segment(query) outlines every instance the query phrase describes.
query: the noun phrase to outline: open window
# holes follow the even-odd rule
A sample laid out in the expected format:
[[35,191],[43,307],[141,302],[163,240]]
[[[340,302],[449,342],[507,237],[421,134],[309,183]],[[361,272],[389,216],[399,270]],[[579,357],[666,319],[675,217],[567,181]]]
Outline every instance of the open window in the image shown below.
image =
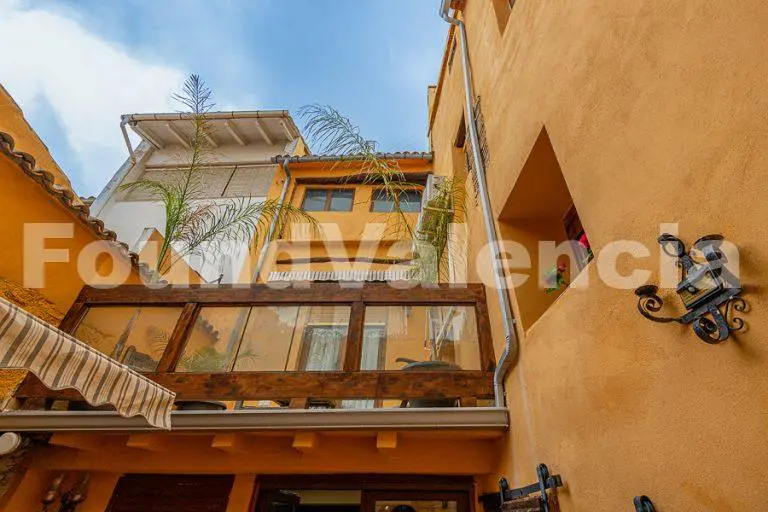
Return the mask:
[[522,261],[507,260],[507,266],[515,284],[515,293],[523,326],[528,329],[552,304],[592,259],[592,251],[587,234],[577,210],[546,130],[542,130],[534,145],[512,190],[508,196],[499,218],[502,238],[519,243],[525,248],[530,258],[531,267],[525,269]]

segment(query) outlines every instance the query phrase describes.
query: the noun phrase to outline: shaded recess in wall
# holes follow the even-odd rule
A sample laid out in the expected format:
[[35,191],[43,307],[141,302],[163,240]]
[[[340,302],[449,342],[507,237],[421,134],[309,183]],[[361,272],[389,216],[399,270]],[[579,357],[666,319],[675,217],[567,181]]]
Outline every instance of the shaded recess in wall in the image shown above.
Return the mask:
[[[526,262],[507,260],[510,275],[516,276],[516,282],[527,276],[525,281],[514,288],[523,327],[529,329],[565,289],[550,293],[545,291],[549,284],[546,278],[551,272],[554,265],[553,261],[540,261],[540,241],[549,241],[559,245],[569,239],[569,232],[578,214],[552,144],[546,130],[542,129],[527,159],[513,188],[507,197],[499,217],[499,225],[502,238],[522,245],[527,250],[531,260],[531,269],[519,268]],[[585,257],[573,247],[564,244],[557,258],[557,264],[565,264],[565,279],[569,283],[585,265]]]

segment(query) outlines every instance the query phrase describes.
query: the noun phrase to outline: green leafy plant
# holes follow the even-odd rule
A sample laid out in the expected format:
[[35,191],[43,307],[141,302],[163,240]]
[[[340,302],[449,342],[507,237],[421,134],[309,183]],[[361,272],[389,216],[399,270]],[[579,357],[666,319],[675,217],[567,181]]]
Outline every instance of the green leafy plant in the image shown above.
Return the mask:
[[210,150],[210,123],[206,116],[214,106],[211,100],[212,92],[198,75],[191,75],[184,84],[182,93],[173,96],[186,108],[193,130],[189,141],[188,160],[177,176],[166,181],[143,179],[124,184],[121,188],[127,191],[138,190],[146,192],[154,199],[162,203],[165,211],[165,225],[163,229],[163,239],[158,252],[155,269],[159,276],[166,275],[181,259],[206,252],[217,252],[226,244],[233,244],[251,241],[277,217],[281,224],[300,221],[316,227],[316,219],[299,208],[272,199],[255,203],[249,197],[215,201],[204,198],[202,182],[203,171],[206,167]]
[[[213,345],[205,345],[191,354],[183,356],[179,362],[179,368],[187,372],[200,373],[212,373],[229,371],[228,367],[231,361],[231,354],[227,352],[218,352]],[[253,360],[257,357],[255,353],[250,350],[242,351],[237,354],[237,364],[239,365],[248,360]]]
[[446,274],[445,263],[445,252],[453,240],[451,224],[462,220],[465,213],[466,188],[464,179],[444,179],[435,186],[433,192],[427,200],[418,223],[404,211],[403,206],[407,199],[407,192],[422,186],[418,183],[409,181],[395,160],[385,158],[376,149],[377,143],[362,136],[359,127],[331,106],[321,105],[306,105],[300,111],[300,116],[305,120],[304,134],[310,140],[314,150],[322,154],[355,157],[361,160],[361,172],[360,181],[364,184],[375,186],[393,202],[392,215],[386,215],[389,234],[401,239],[412,240],[414,244],[414,259],[412,263],[412,276],[419,281],[435,282]]
[[552,266],[546,274],[545,279],[549,286],[545,289],[545,293],[549,294],[565,288],[570,285],[565,278],[565,274],[568,266],[564,263],[560,263]]

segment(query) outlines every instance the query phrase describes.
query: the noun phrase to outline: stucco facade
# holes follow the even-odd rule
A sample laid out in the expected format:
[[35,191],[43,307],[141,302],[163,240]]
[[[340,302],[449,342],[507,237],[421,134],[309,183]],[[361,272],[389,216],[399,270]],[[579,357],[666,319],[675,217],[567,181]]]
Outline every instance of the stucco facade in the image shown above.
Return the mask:
[[[532,314],[519,288],[510,292],[519,321],[520,355],[506,383],[511,422],[508,438],[499,448],[504,460],[486,482],[490,491],[497,476],[506,476],[515,487],[535,480],[534,466],[541,461],[562,475],[567,486],[560,494],[562,510],[624,510],[638,493],[650,495],[660,511],[759,509],[768,497],[765,486],[751,484],[760,478],[768,458],[766,351],[762,334],[767,322],[760,283],[767,277],[763,264],[768,254],[763,218],[767,159],[764,82],[768,67],[761,51],[768,11],[764,3],[714,4],[681,1],[603,2],[515,2],[502,30],[497,8],[508,3],[468,0],[460,17],[466,22],[475,93],[480,97],[490,158],[487,173],[496,226],[503,237],[520,241],[519,224],[505,218],[506,209],[517,207],[526,194],[516,195],[527,165],[545,175],[545,165],[537,162],[536,142],[545,136],[597,256],[573,284],[588,282],[588,288],[571,287]],[[624,254],[616,264],[623,277],[638,269],[653,270],[649,282],[659,282],[657,240],[663,223],[679,223],[679,235],[689,243],[708,233],[720,233],[740,249],[741,277],[751,309],[744,317],[749,327],[719,346],[704,345],[687,326],[655,324],[639,316],[633,291],[607,286],[599,274],[600,251],[616,240],[637,240],[649,248],[650,256],[636,259]],[[455,140],[464,105],[459,46],[449,69],[448,62],[456,31],[451,29],[440,84],[433,95],[430,131],[436,173],[451,174],[455,165]],[[473,256],[485,241],[478,209],[468,213]],[[499,321],[494,322],[496,342],[503,339]],[[675,305],[674,289],[666,291],[670,306]],[[488,300],[492,314],[499,315],[495,302]],[[541,197],[543,205],[557,199]]]
[[[104,420],[115,430],[94,432],[81,427],[53,432],[47,446],[35,449],[25,476],[0,503],[5,511],[33,509],[57,474],[69,473],[65,487],[89,473],[89,495],[78,511],[104,512],[124,474],[233,475],[226,512],[253,511],[269,477],[374,475],[387,478],[429,477],[433,487],[457,474],[470,478],[471,510],[481,510],[478,495],[497,492],[500,476],[517,488],[536,482],[536,465],[543,462],[564,481],[557,495],[560,511],[631,510],[633,496],[649,495],[659,511],[760,510],[768,500],[768,488],[761,483],[768,460],[768,353],[762,332],[768,325],[761,282],[767,277],[768,241],[763,223],[768,157],[765,80],[768,69],[762,50],[768,7],[754,0],[733,4],[648,0],[634,2],[465,0],[456,15],[466,23],[474,90],[479,98],[493,222],[507,249],[524,248],[534,268],[510,253],[505,260],[520,350],[505,380],[508,425],[357,425],[232,428],[223,411],[219,425],[167,432],[121,428],[117,418]],[[638,313],[632,274],[649,270],[643,281],[658,282],[662,276],[657,236],[674,230],[689,244],[704,234],[719,233],[739,249],[739,271],[749,309],[741,315],[748,326],[717,346],[704,344],[687,325],[652,323]],[[392,257],[407,265],[413,248],[394,248],[400,237],[365,228],[383,219],[369,208],[375,185],[353,182],[359,167],[306,160],[291,163],[287,202],[302,207],[308,189],[354,189],[355,198],[347,211],[315,211],[321,232],[312,234],[292,226],[277,233],[261,270],[260,285],[274,272],[390,269]],[[439,81],[428,93],[430,156],[397,161],[408,178],[430,175],[468,180],[465,219],[466,254],[452,253],[452,266],[467,266],[455,282],[485,282],[494,356],[501,356],[505,337],[493,286],[480,203],[467,160],[461,52],[456,27],[445,26],[448,36]],[[129,162],[97,205],[115,226],[147,204],[121,196],[114,187],[152,167],[175,162],[172,150],[146,146],[133,168]],[[61,212],[0,154],[0,170],[14,195],[36,198],[35,209],[10,201],[11,212],[24,222],[53,222]],[[244,313],[225,309],[250,305],[210,302],[189,337],[205,347],[230,338]],[[256,370],[308,370],[291,338],[280,338],[282,328],[258,328],[252,339],[269,341],[274,353],[265,353]],[[557,244],[573,238],[573,232],[588,236],[589,256],[570,247],[552,261],[563,266],[566,285],[547,292],[541,280],[550,265],[539,261],[542,240]],[[402,369],[396,355],[419,359],[427,344],[422,323],[413,322],[375,370]],[[65,311],[81,287],[61,266],[53,266],[49,300]],[[237,143],[219,151],[233,162],[256,161],[278,153]],[[269,407],[311,417],[310,398],[325,389],[304,390],[303,406],[294,397]],[[462,398],[443,414],[485,413],[491,399]],[[278,200],[286,180],[285,168],[275,161],[263,197]],[[262,246],[254,242],[238,281],[250,282]],[[0,256],[15,280],[21,274],[17,243]],[[338,378],[365,369],[359,359],[337,358]],[[407,304],[407,289],[400,299],[403,317],[419,318],[425,303]],[[137,234],[158,218],[148,213],[123,228]],[[672,288],[662,290],[666,307],[678,314],[683,310]],[[383,414],[408,412],[404,401],[382,400]],[[357,309],[360,342],[367,322],[361,297],[349,309]],[[620,240],[648,248],[632,254],[615,252]],[[5,374],[6,396],[21,382],[21,374]],[[209,381],[212,392],[246,389],[234,379],[230,387]],[[270,296],[285,307],[302,303],[275,294]],[[460,363],[473,371],[483,364],[469,356]],[[123,326],[105,316],[102,322],[120,334]],[[75,242],[84,244],[89,235],[76,230]],[[191,370],[174,383],[195,380]],[[299,138],[293,154],[307,152]],[[450,303],[438,288],[434,300]],[[330,293],[312,303],[333,302]],[[290,328],[298,334],[306,325],[295,323]]]

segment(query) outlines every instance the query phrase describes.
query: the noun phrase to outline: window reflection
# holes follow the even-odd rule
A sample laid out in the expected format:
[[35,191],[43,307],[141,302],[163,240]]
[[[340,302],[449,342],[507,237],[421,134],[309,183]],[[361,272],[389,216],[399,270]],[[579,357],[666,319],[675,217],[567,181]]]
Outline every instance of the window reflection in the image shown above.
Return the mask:
[[74,337],[84,342],[105,354],[137,371],[144,372],[151,372],[155,371],[181,313],[181,308],[175,307],[91,307],[73,333]]
[[270,371],[336,371],[341,370],[350,312],[350,306],[259,306],[255,307],[206,307],[202,309],[182,355],[177,372]]
[[365,331],[361,361],[361,369],[374,370],[416,369],[421,370],[480,370],[480,355],[474,306],[451,305],[447,306],[370,306],[365,309]]

